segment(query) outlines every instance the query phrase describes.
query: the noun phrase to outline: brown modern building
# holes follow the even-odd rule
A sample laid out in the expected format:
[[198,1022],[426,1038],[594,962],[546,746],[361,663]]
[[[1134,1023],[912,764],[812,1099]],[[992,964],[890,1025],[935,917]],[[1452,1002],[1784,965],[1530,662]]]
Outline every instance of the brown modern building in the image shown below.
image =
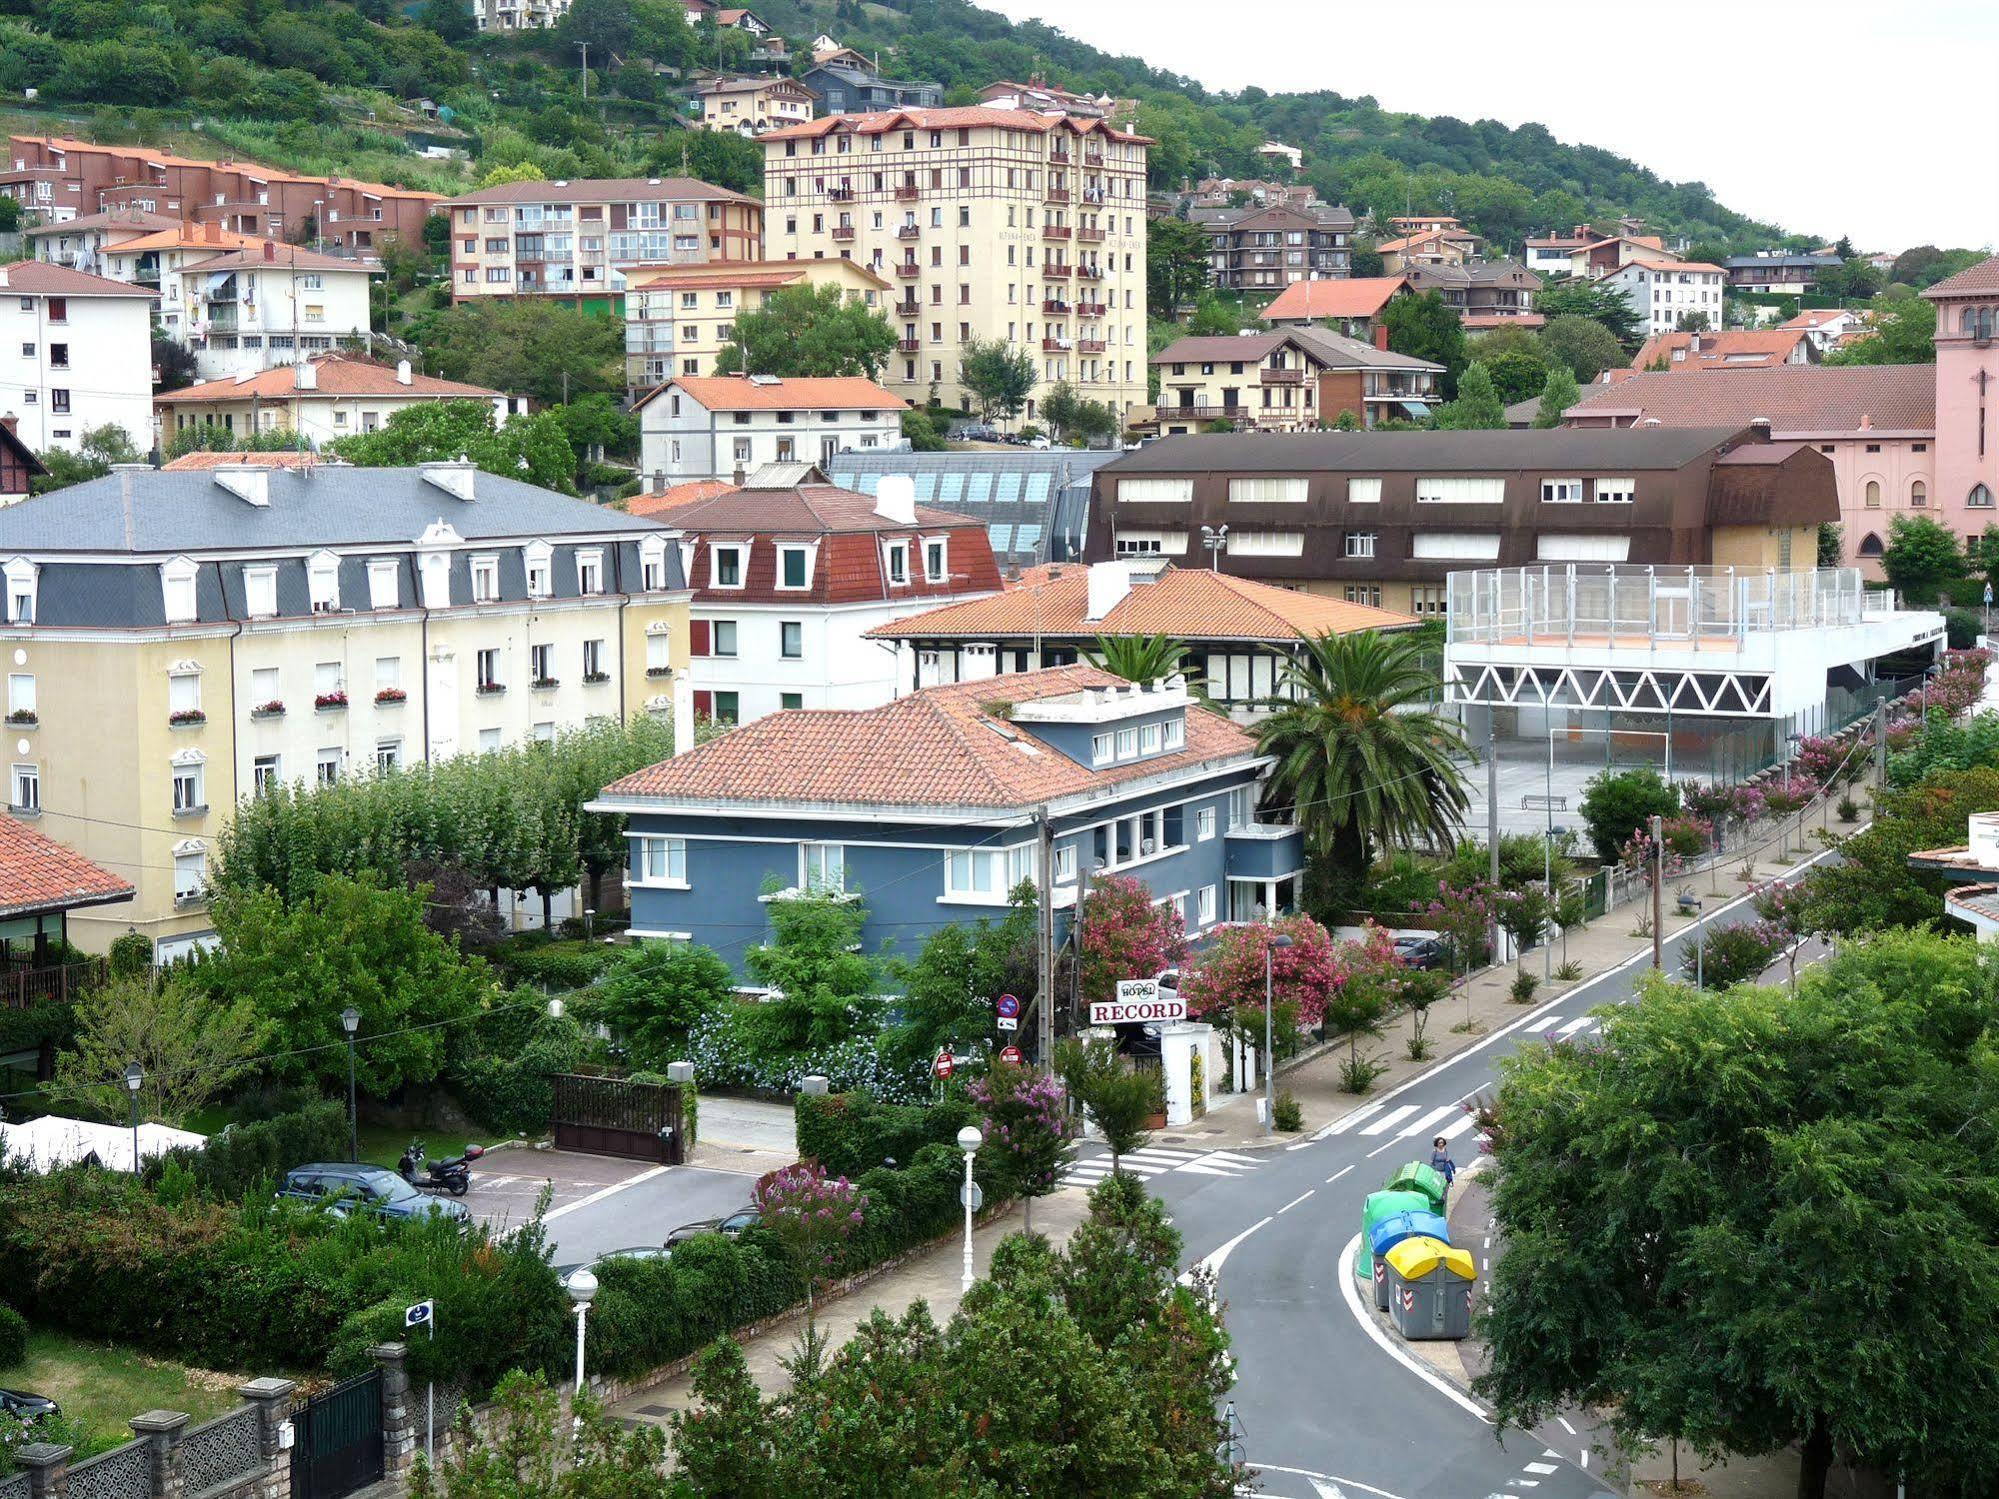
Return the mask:
[[1211,282],[1218,290],[1270,291],[1305,281],[1346,277],[1350,271],[1350,242],[1354,228],[1353,216],[1346,208],[1318,203],[1306,205],[1280,203],[1219,210],[1197,210],[1190,215],[1208,237]]
[[1418,615],[1443,614],[1447,574],[1468,569],[1574,563],[1704,565],[1787,570],[1814,566],[1817,525],[1839,518],[1833,463],[1809,444],[1771,442],[1764,427],[1680,429],[1198,434],[1163,438],[1097,470],[1085,556],[1090,562],[1143,551],[1202,559],[1231,574]]
[[308,176],[244,161],[203,161],[133,146],[105,146],[63,137],[9,136],[9,161],[0,173],[0,195],[12,196],[47,223],[127,209],[220,227],[238,234],[297,242],[309,240],[326,253],[372,255],[390,238],[419,239],[424,222],[442,201],[440,195],[345,178]]
[[1462,327],[1472,332],[1507,326],[1539,329],[1546,319],[1533,311],[1534,297],[1541,287],[1541,278],[1513,260],[1472,259],[1458,264],[1415,264],[1402,272],[1412,292],[1418,295],[1434,291],[1459,314]]

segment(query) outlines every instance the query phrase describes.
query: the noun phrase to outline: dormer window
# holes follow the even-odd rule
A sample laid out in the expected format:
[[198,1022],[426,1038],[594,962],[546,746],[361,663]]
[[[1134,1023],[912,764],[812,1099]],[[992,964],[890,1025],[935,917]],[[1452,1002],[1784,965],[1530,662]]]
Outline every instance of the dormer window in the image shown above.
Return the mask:
[[604,564],[601,548],[577,551],[576,559],[579,594],[586,596],[599,595],[605,591]]
[[1166,721],[1163,726],[1163,742],[1165,751],[1176,751],[1184,748],[1186,741],[1185,723],[1183,719],[1175,718]]
[[1114,762],[1115,755],[1113,734],[1108,733],[1099,733],[1092,736],[1092,764],[1099,766]]
[[532,599],[549,598],[553,592],[552,565],[552,548],[546,543],[536,542],[523,549],[528,597]]
[[1138,731],[1136,727],[1126,727],[1115,730],[1116,754],[1117,760],[1122,761],[1134,758],[1138,755]]
[[1162,725],[1154,723],[1139,726],[1139,751],[1141,755],[1154,755],[1160,752],[1162,736]]
[[311,608],[314,613],[332,612],[339,608],[339,559],[331,553],[320,552],[308,560],[308,580]]
[[474,603],[485,603],[498,602],[500,595],[499,572],[499,559],[495,556],[479,556],[471,560],[472,599]]
[[253,567],[244,569],[246,611],[250,618],[268,618],[278,613],[276,571],[275,567]]
[[24,558],[14,558],[4,566],[5,592],[6,622],[17,625],[31,625],[35,622],[38,594],[38,566]]
[[940,539],[927,541],[924,546],[925,572],[926,581],[934,583],[944,582],[948,575],[946,541]]
[[909,581],[909,544],[905,541],[892,541],[886,545],[886,561],[888,581],[891,585],[903,585]]
[[779,588],[787,590],[803,590],[809,586],[811,556],[809,548],[802,546],[784,546],[779,549]]
[[712,571],[712,586],[719,588],[742,588],[743,584],[744,561],[742,547],[733,545],[711,547]]
[[386,610],[400,608],[399,591],[399,564],[392,559],[372,559],[368,564],[367,570],[371,610]]
[[641,572],[643,589],[649,593],[666,590],[668,577],[665,542],[657,537],[650,537],[641,542]]
[[196,564],[184,557],[176,557],[161,566],[164,615],[167,624],[192,623],[197,617]]

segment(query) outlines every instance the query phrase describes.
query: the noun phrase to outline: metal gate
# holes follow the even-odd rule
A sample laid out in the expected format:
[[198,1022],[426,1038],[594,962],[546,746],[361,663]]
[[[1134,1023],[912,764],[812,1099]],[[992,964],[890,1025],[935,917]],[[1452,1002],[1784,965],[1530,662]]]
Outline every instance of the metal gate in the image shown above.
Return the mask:
[[582,1074],[557,1074],[551,1077],[553,1088],[552,1126],[556,1148],[670,1164],[682,1164],[685,1152],[681,1095],[677,1085]]
[[292,1412],[294,1443],[292,1450],[291,1493],[294,1499],[339,1499],[383,1478],[384,1454],[382,1423],[381,1371],[377,1368],[294,1405]]

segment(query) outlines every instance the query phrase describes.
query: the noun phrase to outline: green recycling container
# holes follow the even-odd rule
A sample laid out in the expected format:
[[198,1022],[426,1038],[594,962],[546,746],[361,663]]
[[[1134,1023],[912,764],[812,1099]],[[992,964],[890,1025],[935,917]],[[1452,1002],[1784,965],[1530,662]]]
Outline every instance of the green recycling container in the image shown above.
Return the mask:
[[1365,1200],[1360,1244],[1354,1267],[1355,1277],[1369,1283],[1375,1280],[1375,1266],[1370,1247],[1373,1231],[1380,1222],[1401,1213],[1432,1213],[1436,1209],[1429,1196],[1417,1191],[1387,1189],[1369,1195]]
[[1441,1215],[1446,1211],[1447,1184],[1441,1172],[1423,1162],[1410,1162],[1399,1168],[1386,1184],[1386,1190],[1421,1193],[1429,1199],[1428,1211]]

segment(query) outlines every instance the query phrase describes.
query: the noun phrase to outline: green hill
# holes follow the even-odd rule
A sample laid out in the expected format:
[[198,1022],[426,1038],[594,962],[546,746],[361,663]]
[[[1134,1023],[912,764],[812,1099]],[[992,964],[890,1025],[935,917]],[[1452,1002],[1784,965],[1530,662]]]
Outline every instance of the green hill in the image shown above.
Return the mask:
[[[335,171],[413,186],[451,190],[492,167],[532,163],[553,178],[686,169],[733,187],[755,187],[761,158],[749,143],[682,129],[687,69],[741,62],[747,37],[684,24],[679,0],[578,0],[563,27],[519,36],[478,35],[466,1],[312,0],[0,0],[0,90],[15,101],[38,92],[2,120],[10,129],[50,129],[211,154],[224,150],[304,171]],[[1067,87],[1140,99],[1139,127],[1156,138],[1154,186],[1170,187],[1202,175],[1263,176],[1256,150],[1270,136],[1305,150],[1304,178],[1355,212],[1452,211],[1507,247],[1529,229],[1635,213],[1661,232],[1686,235],[1710,251],[1770,243],[1781,233],[1723,207],[1701,183],[1671,183],[1610,151],[1559,142],[1544,128],[1386,112],[1371,99],[1330,94],[1217,93],[1131,57],[1114,57],[1040,23],[1014,24],[965,0],[768,0],[756,8],[802,51],[820,30],[881,58],[886,72],[941,80],[960,103],[990,80],[1039,73]],[[464,150],[464,161],[424,159],[423,147]],[[584,41],[593,65],[587,79],[578,64]]]

